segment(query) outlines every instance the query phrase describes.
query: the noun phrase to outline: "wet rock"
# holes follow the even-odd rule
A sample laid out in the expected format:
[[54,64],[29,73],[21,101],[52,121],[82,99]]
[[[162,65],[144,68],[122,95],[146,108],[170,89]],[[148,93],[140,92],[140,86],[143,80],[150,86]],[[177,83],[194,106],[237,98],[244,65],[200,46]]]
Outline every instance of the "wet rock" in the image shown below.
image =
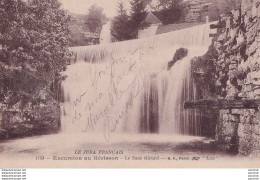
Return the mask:
[[177,49],[173,58],[169,63],[168,61],[168,70],[170,70],[173,65],[178,61],[181,60],[188,55],[188,49],[184,48],[179,48],[181,49]]

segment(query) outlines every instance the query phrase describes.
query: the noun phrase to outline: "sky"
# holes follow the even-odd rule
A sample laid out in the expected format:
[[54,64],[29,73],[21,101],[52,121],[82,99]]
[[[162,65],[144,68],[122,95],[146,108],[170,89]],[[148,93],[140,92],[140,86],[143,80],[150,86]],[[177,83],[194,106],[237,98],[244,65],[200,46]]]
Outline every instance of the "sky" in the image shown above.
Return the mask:
[[86,14],[88,13],[88,9],[92,6],[90,5],[96,4],[99,6],[103,7],[105,13],[107,17],[112,17],[116,15],[117,11],[116,12],[118,2],[123,1],[126,6],[128,6],[128,0],[59,0],[62,4],[64,9],[68,10],[73,13],[82,14]]

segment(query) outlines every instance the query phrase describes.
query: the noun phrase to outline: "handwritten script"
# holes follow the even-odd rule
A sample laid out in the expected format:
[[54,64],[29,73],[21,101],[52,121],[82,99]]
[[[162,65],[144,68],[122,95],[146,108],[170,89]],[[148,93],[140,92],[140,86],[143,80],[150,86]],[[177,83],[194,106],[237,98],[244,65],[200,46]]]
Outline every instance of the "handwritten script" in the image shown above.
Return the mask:
[[79,121],[84,122],[84,126],[81,131],[86,132],[95,130],[97,131],[101,129],[105,139],[109,141],[111,133],[116,132],[121,121],[126,117],[133,102],[144,90],[145,78],[145,69],[142,64],[144,54],[141,47],[135,48],[135,50],[117,58],[115,57],[111,57],[111,61],[100,64],[98,63],[90,65],[89,76],[90,85],[73,101],[74,110],[72,120],[73,125]]

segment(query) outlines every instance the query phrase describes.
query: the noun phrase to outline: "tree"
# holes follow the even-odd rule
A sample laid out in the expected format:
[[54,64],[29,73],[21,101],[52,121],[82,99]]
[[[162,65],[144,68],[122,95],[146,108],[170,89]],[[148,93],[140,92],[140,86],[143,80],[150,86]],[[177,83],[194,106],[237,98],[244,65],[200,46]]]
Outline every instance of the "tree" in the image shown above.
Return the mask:
[[124,5],[121,1],[118,5],[117,15],[112,21],[111,28],[111,32],[112,36],[118,40],[119,41],[127,40],[131,39],[129,28],[129,15],[128,17],[125,7],[124,9]]
[[153,6],[153,9],[157,10],[153,13],[164,23],[162,24],[171,24],[179,22],[183,16],[184,12],[183,11],[182,4],[182,0],[158,0],[157,4]]
[[13,117],[10,111],[3,111],[3,119],[1,119],[3,128],[7,131],[9,137],[23,136],[47,132],[57,132],[60,126],[60,109],[59,104],[61,91],[60,84],[64,77],[60,73],[65,69],[67,63],[70,59],[68,47],[69,37],[68,27],[69,17],[65,11],[61,9],[61,6],[58,0],[31,0],[26,3],[22,0],[0,0],[0,80],[0,107],[4,109],[14,109],[20,113],[19,120]]
[[133,38],[137,38],[138,34],[138,31],[141,29],[143,29],[149,26],[145,21],[147,14],[146,7],[147,9],[148,1],[146,0],[132,0],[130,1],[131,9],[130,14],[129,29],[131,29],[131,31],[130,36]]
[[98,31],[99,30],[101,30],[102,26],[106,20],[106,17],[104,13],[103,15],[103,8],[101,7],[99,7],[95,4],[91,6],[88,13],[86,23],[90,31],[94,33]]
[[13,60],[22,55],[21,51],[23,50],[20,44],[26,43],[25,33],[22,27],[23,21],[23,15],[26,10],[26,4],[19,0],[0,0],[0,16],[3,18],[0,18],[0,44],[3,48],[0,48],[0,102],[6,104],[11,104],[13,100],[17,99],[18,94],[17,91],[20,91],[15,82],[16,78],[15,77],[16,71],[20,74],[21,70],[20,66],[13,66],[14,63],[19,64],[23,63],[20,61],[14,62]]
[[56,0],[32,0],[27,4],[20,0],[0,0],[0,16],[5,18],[0,19],[0,43],[3,47],[0,50],[0,92],[1,92],[0,103],[5,104],[9,107],[11,107],[17,103],[25,104],[29,102],[35,105],[39,104],[39,95],[43,90],[49,93],[54,99],[57,98],[57,91],[51,87],[53,83],[58,81],[61,77],[60,72],[64,70],[69,59],[69,52],[68,48],[69,36],[68,27],[69,17],[64,10],[61,9],[60,3]]

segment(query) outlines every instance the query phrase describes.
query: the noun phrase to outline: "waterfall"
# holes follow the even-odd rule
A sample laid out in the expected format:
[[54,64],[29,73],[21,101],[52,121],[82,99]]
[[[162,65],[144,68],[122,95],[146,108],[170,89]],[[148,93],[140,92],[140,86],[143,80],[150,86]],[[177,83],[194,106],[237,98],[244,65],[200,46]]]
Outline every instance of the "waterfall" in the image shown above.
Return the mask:
[[[200,118],[197,112],[183,109],[183,104],[186,100],[190,100],[196,98],[196,90],[192,82],[190,61],[193,57],[205,54],[211,42],[209,35],[209,24],[207,24],[141,39],[90,46],[74,47],[70,49],[76,54],[77,59],[75,63],[69,66],[66,72],[67,78],[63,83],[65,101],[62,105],[62,126],[63,132],[102,133],[108,140],[112,134],[119,134],[124,133],[129,134],[146,133],[200,135]],[[182,47],[188,49],[188,56],[181,60],[176,62],[170,70],[167,69],[168,62],[172,60],[176,50]]]
[[110,21],[108,22],[107,23],[103,25],[100,35],[100,44],[106,43],[110,43],[112,42],[111,29],[110,31],[111,27],[111,23]]

